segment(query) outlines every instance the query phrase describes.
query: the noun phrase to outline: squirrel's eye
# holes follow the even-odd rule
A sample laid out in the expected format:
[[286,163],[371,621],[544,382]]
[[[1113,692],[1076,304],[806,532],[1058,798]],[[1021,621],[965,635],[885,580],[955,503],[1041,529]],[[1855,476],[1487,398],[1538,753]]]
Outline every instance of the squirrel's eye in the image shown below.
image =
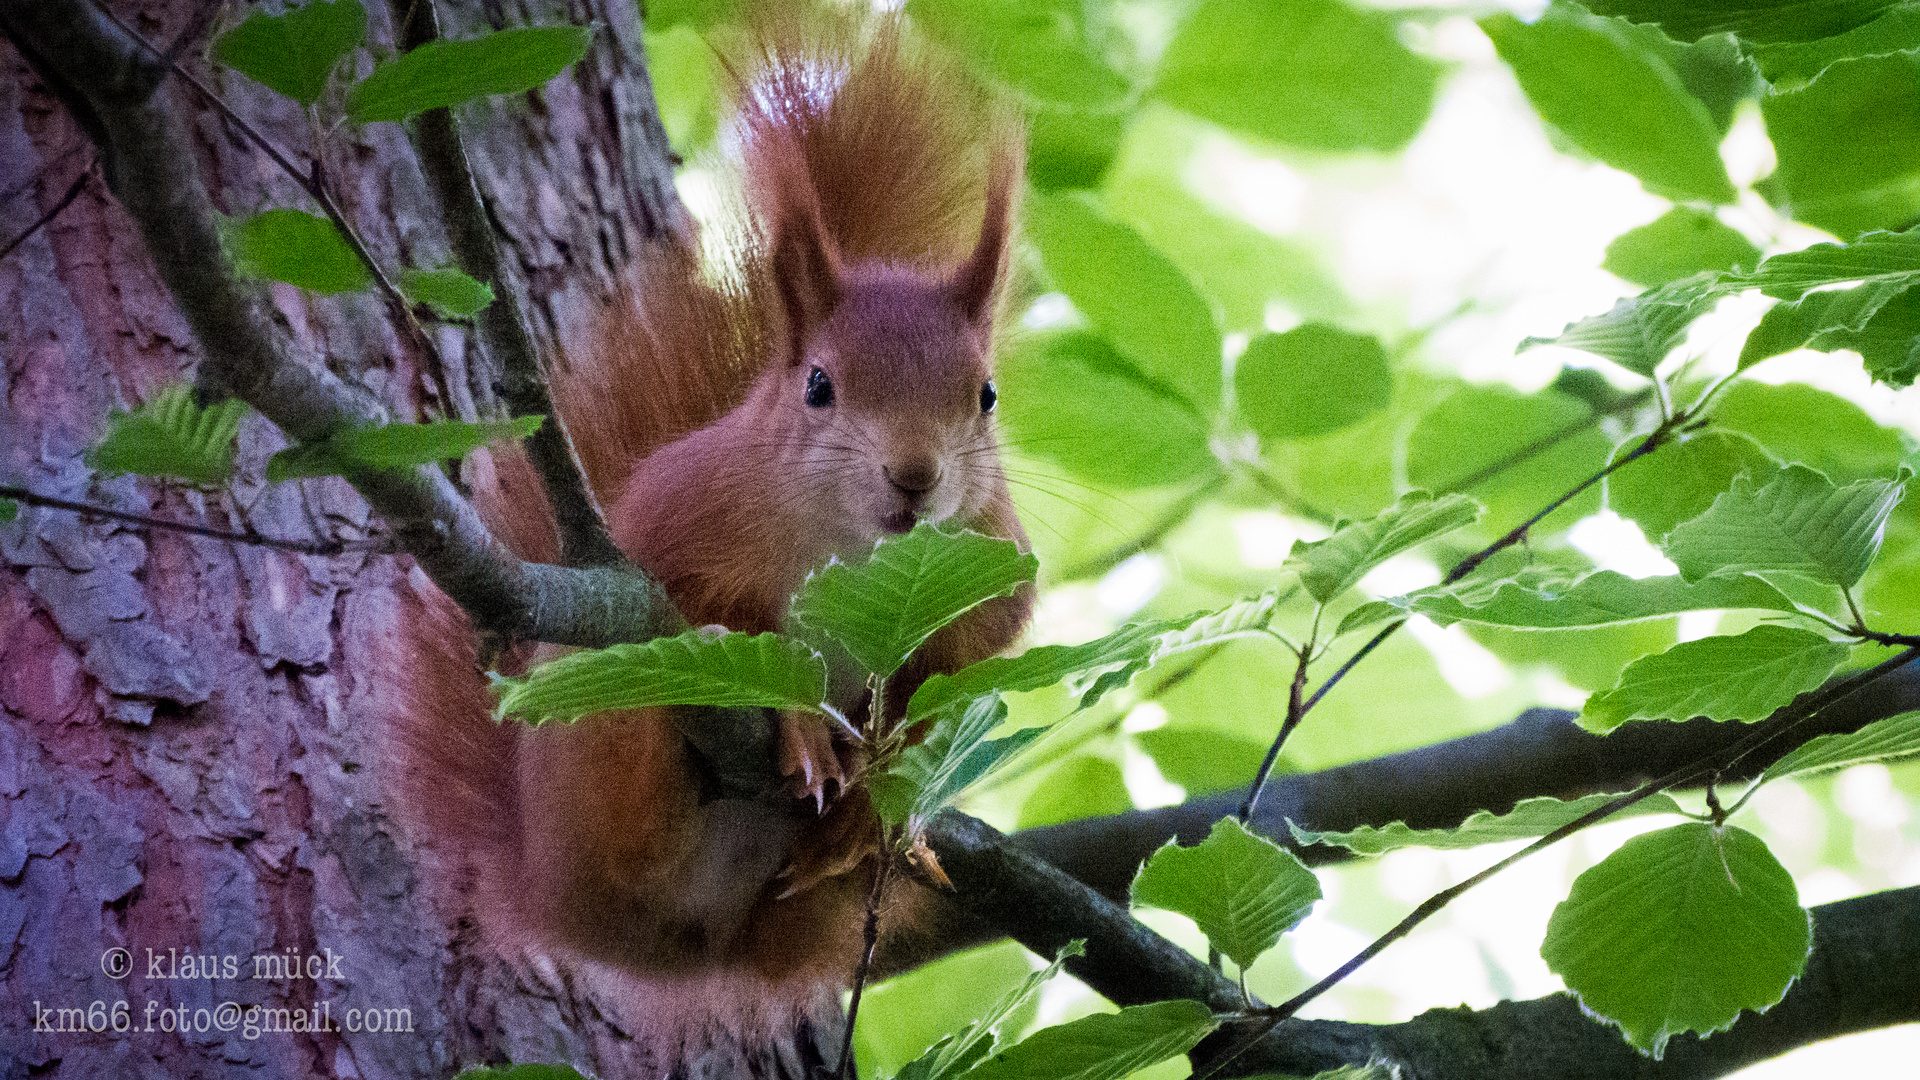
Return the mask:
[[823,370],[816,366],[811,369],[805,388],[804,400],[806,405],[813,408],[823,408],[833,404],[834,394],[831,380]]
[[997,401],[997,393],[994,382],[990,380],[983,383],[980,393],[980,407],[983,414],[992,412]]

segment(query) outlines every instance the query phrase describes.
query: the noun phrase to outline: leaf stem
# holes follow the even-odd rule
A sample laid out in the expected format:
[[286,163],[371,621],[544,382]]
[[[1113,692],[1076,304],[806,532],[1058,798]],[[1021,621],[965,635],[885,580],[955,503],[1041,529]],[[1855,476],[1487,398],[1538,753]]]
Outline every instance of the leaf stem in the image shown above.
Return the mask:
[[892,842],[883,837],[866,906],[862,954],[855,975],[835,1074],[842,1080],[849,1080],[852,1076],[852,1051],[856,1021],[877,946],[880,907],[892,860]]

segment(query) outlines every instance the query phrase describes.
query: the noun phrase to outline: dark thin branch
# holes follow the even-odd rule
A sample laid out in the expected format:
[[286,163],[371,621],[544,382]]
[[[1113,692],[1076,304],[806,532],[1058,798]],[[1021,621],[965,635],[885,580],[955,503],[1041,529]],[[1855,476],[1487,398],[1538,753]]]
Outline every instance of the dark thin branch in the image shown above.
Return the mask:
[[[1288,710],[1279,732],[1262,760],[1245,798],[1236,815],[1239,821],[1244,824],[1250,821],[1256,809],[1260,794],[1268,779],[1286,741],[1304,716],[1307,708],[1302,699],[1306,677],[1316,643],[1310,639],[1298,652],[1296,670],[1289,687]],[[1349,667],[1369,650],[1370,646],[1347,663]]]
[[24,230],[0,247],[0,259],[4,259],[29,238],[49,224],[75,201],[86,187],[94,171],[97,161],[89,160],[88,164],[79,174],[59,200]]
[[[82,97],[115,196],[141,230],[155,266],[196,337],[201,352],[200,381],[213,392],[247,401],[296,442],[315,442],[345,428],[385,422],[387,413],[369,393],[344,382],[309,357],[300,356],[274,319],[263,285],[239,279],[223,251],[184,117],[143,63],[141,46],[86,0],[0,0],[0,30]],[[396,541],[483,630],[510,639],[593,646],[649,640],[685,627],[662,587],[636,571],[609,567],[574,569],[523,562],[495,536],[442,472],[432,467],[364,472],[348,478],[386,522]],[[760,710],[675,710],[683,732],[723,777],[775,779],[772,721]]]
[[1628,412],[1639,407],[1653,391],[1649,390],[1624,397],[1611,408],[1593,410],[1585,417],[1551,433],[1464,477],[1444,486],[1447,491],[1464,492],[1511,469],[1523,464],[1574,436],[1595,427],[1602,420]]
[[[613,542],[571,442],[553,406],[540,359],[504,263],[503,254],[487,215],[451,110],[438,107],[415,118],[410,128],[419,164],[437,198],[455,261],[467,276],[493,285],[497,299],[480,313],[476,321],[485,351],[501,373],[498,395],[512,416],[545,415],[545,423],[524,443],[554,511],[564,564],[579,566],[618,566],[626,561]],[[440,37],[433,0],[392,0],[391,9],[401,50],[410,51]],[[476,379],[476,401],[489,402],[496,398],[486,379]]]
[[858,1015],[865,988],[868,983],[879,938],[880,911],[893,860],[891,837],[884,840],[877,858],[865,911],[862,952],[856,970],[846,1014],[836,1073],[839,1080],[849,1080],[853,1075],[853,1042]]
[[349,550],[348,545],[340,541],[296,541],[267,537],[251,530],[238,532],[115,510],[110,508],[43,495],[13,485],[0,485],[0,498],[11,499],[26,505],[62,510],[170,531],[315,556],[334,556]]

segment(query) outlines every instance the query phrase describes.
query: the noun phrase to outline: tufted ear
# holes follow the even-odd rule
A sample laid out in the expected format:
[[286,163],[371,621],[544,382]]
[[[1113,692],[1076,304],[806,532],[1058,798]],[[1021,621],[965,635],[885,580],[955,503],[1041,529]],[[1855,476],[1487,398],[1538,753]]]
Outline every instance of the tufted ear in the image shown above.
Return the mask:
[[992,318],[1000,287],[1006,276],[1013,216],[1014,193],[1023,171],[1022,156],[1017,139],[1003,138],[992,148],[988,169],[985,209],[979,236],[972,254],[954,271],[949,287],[962,311],[972,321],[986,321]]
[[759,179],[764,206],[772,210],[770,267],[785,323],[782,332],[789,364],[801,363],[806,337],[823,322],[842,296],[843,270],[838,246],[827,231],[802,149],[789,135],[768,149]]

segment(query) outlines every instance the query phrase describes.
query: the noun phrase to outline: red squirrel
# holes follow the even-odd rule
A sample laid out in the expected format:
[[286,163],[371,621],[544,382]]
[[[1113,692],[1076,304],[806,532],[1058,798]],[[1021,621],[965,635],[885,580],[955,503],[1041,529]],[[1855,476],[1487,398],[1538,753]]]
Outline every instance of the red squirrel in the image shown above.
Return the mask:
[[[726,134],[740,197],[719,271],[684,237],[640,257],[627,293],[599,321],[598,336],[554,374],[553,395],[621,550],[663,585],[687,621],[749,632],[780,630],[791,594],[829,557],[860,558],[880,539],[927,520],[1026,543],[998,458],[991,359],[1022,167],[1020,128],[947,65],[908,46],[895,20],[806,27],[760,25]],[[402,815],[451,865],[470,868],[473,913],[495,941],[606,963],[632,981],[638,1016],[621,1018],[655,1041],[664,1068],[719,1038],[775,1040],[831,1003],[855,970],[878,832],[861,788],[842,789],[859,749],[831,743],[822,721],[787,718],[781,755],[799,790],[753,799],[716,798],[667,710],[641,710],[534,728],[493,724],[470,629],[452,604],[423,584],[424,606],[406,646],[415,690],[401,724],[395,772]],[[984,604],[933,637],[890,682],[883,716],[896,717],[920,681],[1004,651],[1030,616],[1031,590]],[[498,453],[495,480],[474,485],[483,510],[523,557],[553,558],[552,517],[523,457]]]

